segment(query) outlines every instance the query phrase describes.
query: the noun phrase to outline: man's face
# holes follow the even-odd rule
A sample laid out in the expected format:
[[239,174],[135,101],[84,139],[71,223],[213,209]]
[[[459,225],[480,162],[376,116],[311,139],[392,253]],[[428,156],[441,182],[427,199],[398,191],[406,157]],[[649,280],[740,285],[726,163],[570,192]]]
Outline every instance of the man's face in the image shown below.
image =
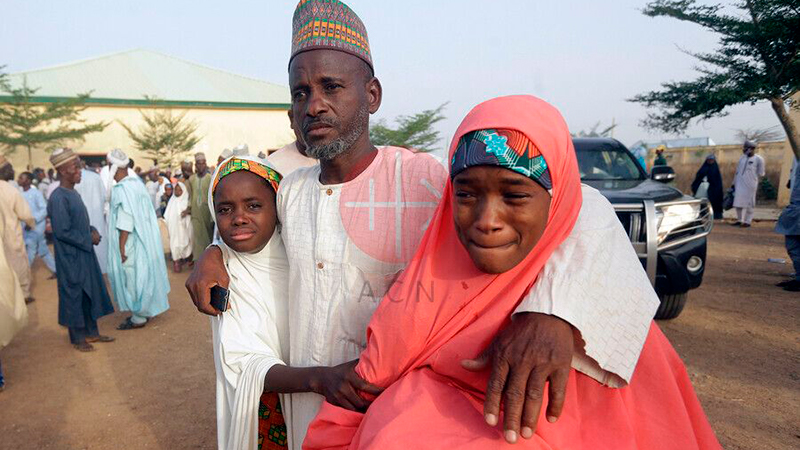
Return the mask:
[[157,170],[152,170],[152,171],[148,173],[148,177],[150,180],[151,181],[157,181],[158,179],[158,174]]
[[347,150],[366,132],[369,122],[369,115],[377,111],[381,100],[381,90],[379,82],[371,75],[367,66],[362,60],[352,55],[334,50],[313,50],[301,53],[292,60],[289,73],[292,98],[292,108],[293,124],[302,137],[308,156],[324,160],[330,160]]
[[28,190],[31,184],[31,179],[27,174],[23,173],[24,174],[20,174],[17,181],[20,187],[21,187],[25,190]]
[[753,147],[749,146],[745,146],[743,149],[743,153],[749,156],[753,156],[754,152],[755,149]]
[[201,159],[203,160],[196,160],[195,165],[196,172],[199,174],[205,173],[208,167],[205,159]]
[[70,182],[74,185],[80,183],[81,179],[81,172],[80,163],[77,158],[66,163],[58,168],[59,177],[63,180],[66,180]]

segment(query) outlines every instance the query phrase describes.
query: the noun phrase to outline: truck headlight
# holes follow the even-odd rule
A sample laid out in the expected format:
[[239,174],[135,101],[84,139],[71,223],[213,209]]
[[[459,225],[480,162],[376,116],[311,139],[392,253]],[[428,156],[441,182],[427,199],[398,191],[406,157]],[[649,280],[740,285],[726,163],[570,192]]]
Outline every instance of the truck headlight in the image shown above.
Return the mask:
[[661,244],[671,232],[700,219],[701,206],[700,201],[696,203],[686,203],[660,206],[656,205],[656,219],[658,240],[658,244]]

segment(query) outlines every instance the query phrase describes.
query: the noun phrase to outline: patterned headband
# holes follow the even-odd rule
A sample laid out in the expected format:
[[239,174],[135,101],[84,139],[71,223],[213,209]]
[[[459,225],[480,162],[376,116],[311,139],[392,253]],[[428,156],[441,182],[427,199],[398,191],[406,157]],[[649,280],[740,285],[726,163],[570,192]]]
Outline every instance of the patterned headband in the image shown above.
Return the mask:
[[553,187],[548,167],[544,158],[536,147],[525,134],[515,130],[497,129],[486,129],[469,132],[460,138],[452,159],[450,175],[452,179],[465,169],[476,166],[499,166],[521,174],[533,180],[549,191]]
[[216,177],[213,181],[212,190],[212,195],[214,194],[219,183],[223,178],[235,172],[244,170],[255,174],[266,180],[277,194],[279,184],[282,178],[280,174],[273,169],[265,165],[249,160],[236,158],[234,157],[224,162],[224,166],[220,169]]

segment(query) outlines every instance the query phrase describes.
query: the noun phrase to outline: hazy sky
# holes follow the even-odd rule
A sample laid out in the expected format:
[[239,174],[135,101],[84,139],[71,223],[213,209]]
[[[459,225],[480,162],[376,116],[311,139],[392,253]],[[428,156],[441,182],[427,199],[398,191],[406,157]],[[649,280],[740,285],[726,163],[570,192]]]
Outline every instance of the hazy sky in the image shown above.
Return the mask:
[[[388,118],[432,108],[449,101],[441,127],[443,148],[448,144],[460,120],[475,104],[498,95],[526,93],[539,96],[559,107],[573,131],[586,130],[599,121],[603,124],[619,123],[614,135],[628,146],[638,140],[672,137],[649,133],[638,125],[646,110],[624,100],[636,94],[657,88],[662,81],[692,79],[695,61],[678,49],[713,50],[717,38],[693,25],[669,19],[652,19],[641,14],[645,0],[563,0],[559,2],[535,0],[404,0],[400,1],[352,0],[347,2],[367,25],[376,71],[384,87],[384,101],[376,118]],[[134,48],[151,49],[216,68],[287,85],[287,65],[290,47],[291,18],[296,1],[266,0],[189,1],[185,0],[4,0],[0,28],[0,63],[8,73],[34,69]],[[729,116],[692,126],[685,134],[692,137],[709,136],[718,143],[734,142],[736,129],[773,127],[779,123],[767,103],[734,107]]]

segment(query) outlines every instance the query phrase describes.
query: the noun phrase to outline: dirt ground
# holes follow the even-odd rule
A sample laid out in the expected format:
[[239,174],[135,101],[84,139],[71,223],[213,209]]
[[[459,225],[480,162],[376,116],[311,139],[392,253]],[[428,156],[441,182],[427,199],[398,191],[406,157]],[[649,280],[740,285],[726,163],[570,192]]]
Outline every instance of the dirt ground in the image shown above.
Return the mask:
[[[171,309],[143,329],[123,332],[114,328],[126,315],[119,313],[100,319],[100,331],[118,338],[113,344],[96,344],[97,351],[83,355],[69,346],[66,329],[57,326],[57,297],[55,280],[47,280],[48,272],[38,260],[34,268],[36,302],[29,306],[30,325],[0,354],[8,386],[0,396],[0,449],[215,449],[214,371],[210,348],[209,318],[196,313],[183,286],[187,274],[169,274],[173,288],[170,297]],[[781,237],[771,232],[772,223],[761,223],[748,230],[718,224],[710,237],[708,266],[703,287],[691,293],[687,307],[678,319],[660,324],[686,363],[698,395],[721,442],[725,449],[800,449],[800,296],[772,286],[792,272],[791,265],[768,263],[767,258],[787,258]]]

